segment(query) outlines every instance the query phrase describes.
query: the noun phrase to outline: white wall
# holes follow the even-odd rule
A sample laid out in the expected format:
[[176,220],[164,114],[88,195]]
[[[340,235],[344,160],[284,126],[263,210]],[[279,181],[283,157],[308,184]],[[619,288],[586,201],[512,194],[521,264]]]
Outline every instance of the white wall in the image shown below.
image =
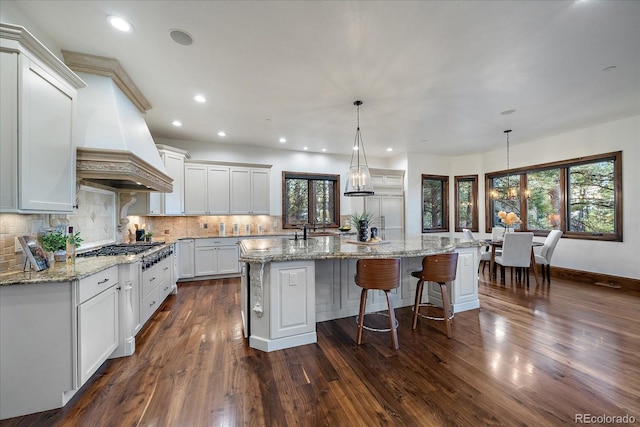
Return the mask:
[[[635,116],[521,144],[511,144],[510,157],[510,167],[515,168],[623,150],[623,242],[605,242],[562,238],[554,254],[553,265],[579,270],[640,279],[640,223],[639,219],[640,205],[640,116]],[[485,230],[484,174],[506,169],[506,157],[504,149],[481,154],[448,158],[412,153],[408,156],[406,209],[407,213],[406,223],[408,233],[419,233],[421,225],[420,210],[420,174],[450,175],[450,206],[453,206],[453,179],[454,175],[479,174],[479,218],[480,230]],[[454,224],[454,211],[450,211],[450,225]]]

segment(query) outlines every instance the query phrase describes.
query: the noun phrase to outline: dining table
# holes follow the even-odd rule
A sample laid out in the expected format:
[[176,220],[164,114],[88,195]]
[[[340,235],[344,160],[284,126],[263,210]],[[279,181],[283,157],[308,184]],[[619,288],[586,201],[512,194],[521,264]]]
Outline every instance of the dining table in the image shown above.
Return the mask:
[[[490,269],[489,271],[492,278],[496,279],[496,274],[494,270],[496,248],[500,248],[504,245],[502,240],[496,240],[486,239],[485,241],[490,245],[491,249]],[[533,241],[531,249],[531,267],[533,270],[535,280],[537,285],[539,285],[539,277],[538,273],[537,266],[535,259],[534,247],[538,247],[543,246],[542,242]]]

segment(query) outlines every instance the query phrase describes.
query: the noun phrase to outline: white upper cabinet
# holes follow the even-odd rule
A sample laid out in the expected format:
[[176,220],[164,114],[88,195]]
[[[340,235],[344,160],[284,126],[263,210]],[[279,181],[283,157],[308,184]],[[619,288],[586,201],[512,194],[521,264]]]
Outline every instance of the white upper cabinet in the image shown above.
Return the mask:
[[233,167],[230,170],[231,186],[231,214],[269,214],[269,194],[270,170],[265,168],[255,168]]
[[269,214],[269,198],[270,170],[265,167],[241,167],[195,162],[186,162],[185,167],[185,214],[208,215],[246,214]]
[[230,200],[229,167],[223,166],[208,166],[207,171],[208,207],[208,212],[213,215],[218,214],[228,214],[230,211]]
[[75,146],[72,133],[77,90],[85,86],[84,82],[34,38],[24,28],[0,23],[0,107],[1,113],[0,150],[1,156],[0,165],[2,184],[0,191],[0,212],[42,213],[53,212],[73,212],[76,198],[75,168]]
[[186,214],[212,215],[229,213],[229,167],[196,163],[185,164],[185,194],[184,201]]
[[181,215],[185,213],[184,204],[184,160],[189,157],[189,153],[169,146],[158,145],[158,149],[166,170],[169,177],[173,179],[173,191],[170,193],[163,193],[155,192],[149,193],[149,213],[163,215]]

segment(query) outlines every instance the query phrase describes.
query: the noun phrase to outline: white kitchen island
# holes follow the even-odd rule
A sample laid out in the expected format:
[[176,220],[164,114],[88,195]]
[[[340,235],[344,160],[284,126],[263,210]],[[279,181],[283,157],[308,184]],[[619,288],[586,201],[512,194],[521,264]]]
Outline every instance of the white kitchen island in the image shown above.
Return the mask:
[[[364,245],[353,242],[353,236],[343,237],[337,235],[295,240],[291,237],[242,240],[240,261],[244,263],[242,270],[242,312],[244,332],[251,347],[267,352],[316,342],[316,322],[357,315],[361,288],[354,283],[356,261],[360,258],[401,258],[401,285],[392,292],[394,307],[411,306],[414,302],[417,280],[409,274],[413,271],[420,270],[423,256],[451,252],[459,253],[457,276],[455,281],[449,284],[452,306],[455,313],[479,308],[477,271],[479,262],[479,249],[485,243],[444,237],[424,236],[410,236],[376,245]],[[367,312],[386,309],[386,303],[382,292],[376,290],[368,299]],[[422,299],[442,307],[438,285],[429,282],[428,290]]]

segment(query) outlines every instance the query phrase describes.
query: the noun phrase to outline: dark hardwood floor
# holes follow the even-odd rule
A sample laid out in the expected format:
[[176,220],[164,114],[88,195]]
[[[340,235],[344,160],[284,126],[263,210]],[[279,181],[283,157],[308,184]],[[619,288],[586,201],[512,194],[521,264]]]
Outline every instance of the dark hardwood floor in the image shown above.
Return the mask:
[[355,346],[356,326],[354,317],[318,323],[318,344],[268,353],[250,349],[242,336],[239,306],[239,278],[180,284],[178,295],[170,297],[137,337],[136,355],[109,361],[65,408],[7,420],[1,426],[362,426],[382,425],[433,426],[449,425],[470,426],[554,426],[575,424],[577,414],[596,416],[631,416],[640,424],[640,293],[554,279],[551,286],[536,287],[532,277],[530,290],[518,284],[499,285],[480,275],[481,309],[456,314],[453,326],[454,338],[446,339],[443,324],[420,319],[417,331],[411,332],[411,308],[397,309],[400,350],[391,350],[389,334],[365,331],[362,347]]

